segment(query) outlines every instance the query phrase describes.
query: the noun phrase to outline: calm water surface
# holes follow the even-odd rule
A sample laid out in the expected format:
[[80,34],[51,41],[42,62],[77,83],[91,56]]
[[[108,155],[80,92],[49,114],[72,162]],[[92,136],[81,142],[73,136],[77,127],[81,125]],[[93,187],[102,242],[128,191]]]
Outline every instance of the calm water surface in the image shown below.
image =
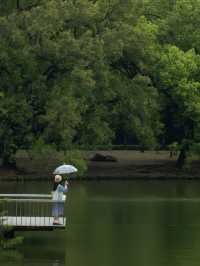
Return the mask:
[[[27,265],[34,266],[130,266],[193,266],[200,265],[200,182],[189,181],[185,182],[157,182],[139,181],[123,182],[109,181],[107,182],[71,182],[70,190],[68,194],[66,208],[68,220],[66,230],[50,232],[31,232],[21,233],[25,238],[23,245],[15,250],[0,252],[0,266],[23,266]],[[3,182],[0,185],[0,193],[48,193],[51,189],[51,184],[42,182],[9,183]]]

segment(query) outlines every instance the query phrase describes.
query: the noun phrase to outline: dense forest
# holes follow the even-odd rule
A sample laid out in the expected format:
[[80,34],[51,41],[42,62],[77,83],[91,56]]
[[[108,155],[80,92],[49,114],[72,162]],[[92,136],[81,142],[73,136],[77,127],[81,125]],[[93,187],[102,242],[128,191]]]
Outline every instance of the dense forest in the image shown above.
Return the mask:
[[185,154],[189,149],[198,149],[200,136],[200,0],[47,0],[0,0],[0,132],[0,156],[5,163],[12,161],[12,157],[18,149],[33,149],[38,146],[47,147],[57,150],[68,150],[74,147],[83,148],[114,144],[137,144],[147,148],[162,148],[176,142],[181,150],[180,163],[184,162]]

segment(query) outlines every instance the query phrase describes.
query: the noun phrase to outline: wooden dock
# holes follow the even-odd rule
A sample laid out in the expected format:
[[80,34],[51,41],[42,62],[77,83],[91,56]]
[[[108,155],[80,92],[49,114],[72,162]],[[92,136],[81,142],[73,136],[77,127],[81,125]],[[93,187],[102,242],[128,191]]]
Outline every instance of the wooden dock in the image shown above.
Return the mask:
[[2,219],[2,225],[5,226],[9,226],[13,228],[17,231],[18,230],[22,231],[22,230],[26,231],[37,230],[45,231],[45,230],[64,229],[66,226],[66,218],[59,218],[59,225],[55,224],[53,224],[53,217],[23,217],[7,216],[3,216]]
[[33,230],[48,231],[56,229],[64,229],[66,226],[66,218],[63,212],[63,216],[59,218],[59,224],[53,224],[52,207],[56,204],[64,204],[64,201],[54,201],[51,199],[51,195],[23,194],[0,194],[0,206],[2,209],[2,215],[0,215],[0,225],[7,227],[11,227],[15,231],[31,231]]

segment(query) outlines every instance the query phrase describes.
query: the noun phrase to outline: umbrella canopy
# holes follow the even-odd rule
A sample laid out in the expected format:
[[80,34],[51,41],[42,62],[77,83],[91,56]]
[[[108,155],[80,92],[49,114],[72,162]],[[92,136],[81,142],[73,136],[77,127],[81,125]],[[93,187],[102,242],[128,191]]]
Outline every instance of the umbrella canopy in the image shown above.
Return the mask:
[[77,168],[76,168],[72,165],[62,164],[64,165],[62,165],[58,167],[54,170],[53,174],[67,174],[74,173],[78,171]]

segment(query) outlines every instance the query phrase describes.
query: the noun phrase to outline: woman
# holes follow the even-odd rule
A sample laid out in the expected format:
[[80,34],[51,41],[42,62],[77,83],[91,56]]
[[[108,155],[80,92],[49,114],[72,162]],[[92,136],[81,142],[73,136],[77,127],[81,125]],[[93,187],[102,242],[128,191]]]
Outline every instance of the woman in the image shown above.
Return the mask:
[[[60,175],[56,175],[54,181],[52,196],[53,201],[54,201],[52,210],[52,214],[54,218],[53,223],[55,225],[59,225],[59,217],[63,217],[64,211],[65,194],[64,196],[63,193],[66,193],[68,190],[68,183],[66,180],[64,186],[60,183],[62,182],[62,178]],[[56,202],[57,201],[59,202]]]

